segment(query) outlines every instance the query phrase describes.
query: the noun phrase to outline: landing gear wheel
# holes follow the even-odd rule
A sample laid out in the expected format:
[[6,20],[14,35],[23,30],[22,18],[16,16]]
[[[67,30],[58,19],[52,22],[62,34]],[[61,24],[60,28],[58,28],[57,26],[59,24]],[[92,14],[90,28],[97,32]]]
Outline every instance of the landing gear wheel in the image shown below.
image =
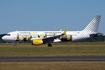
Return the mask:
[[48,47],[52,47],[52,43],[51,45],[49,42]]
[[14,47],[17,47],[17,45],[14,45]]
[[17,47],[17,43],[14,43],[14,47]]

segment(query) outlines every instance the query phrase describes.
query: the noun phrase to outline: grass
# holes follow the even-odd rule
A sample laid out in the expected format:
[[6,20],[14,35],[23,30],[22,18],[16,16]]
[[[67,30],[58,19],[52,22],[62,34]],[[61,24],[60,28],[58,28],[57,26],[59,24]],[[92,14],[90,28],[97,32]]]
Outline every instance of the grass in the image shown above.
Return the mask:
[[[45,45],[37,46],[32,46],[32,45],[28,43],[24,44],[25,43],[18,44],[18,47],[13,47],[13,44],[12,43],[6,44],[0,44],[0,57],[23,57],[40,56],[105,56],[105,42],[86,42],[82,43],[76,42],[78,43],[55,43],[54,42],[53,47],[47,47],[45,43]],[[69,62],[65,61],[61,62],[59,61],[55,62],[39,61],[37,62],[0,62],[0,70],[105,70],[105,61],[67,61]]]
[[105,61],[72,61],[70,62],[0,62],[0,70],[105,70]]
[[105,56],[105,42],[92,42],[94,43],[88,42],[90,43],[86,42],[85,43],[79,42],[81,43],[76,42],[78,43],[55,43],[54,42],[53,47],[47,47],[46,43],[45,45],[36,46],[32,46],[32,45],[28,43],[24,44],[25,43],[19,44],[18,43],[18,47],[13,47],[13,44],[0,44],[0,57],[27,57],[42,56]]

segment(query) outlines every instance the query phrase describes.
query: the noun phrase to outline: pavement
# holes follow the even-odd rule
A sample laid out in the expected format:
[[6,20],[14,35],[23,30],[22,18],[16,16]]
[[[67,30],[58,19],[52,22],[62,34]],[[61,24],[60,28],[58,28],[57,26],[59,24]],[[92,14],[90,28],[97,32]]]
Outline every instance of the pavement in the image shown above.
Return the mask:
[[0,57],[0,62],[13,62],[26,61],[105,61],[105,56],[47,56],[45,57]]

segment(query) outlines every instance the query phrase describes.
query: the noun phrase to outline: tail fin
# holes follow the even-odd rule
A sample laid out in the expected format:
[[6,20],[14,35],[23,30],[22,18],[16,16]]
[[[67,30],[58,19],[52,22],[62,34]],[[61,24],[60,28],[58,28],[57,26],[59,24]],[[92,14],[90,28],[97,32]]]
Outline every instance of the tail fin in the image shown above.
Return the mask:
[[100,20],[101,16],[100,15],[96,15],[98,16],[94,16],[96,17],[94,18],[93,19],[87,26],[83,31],[90,31],[97,32]]

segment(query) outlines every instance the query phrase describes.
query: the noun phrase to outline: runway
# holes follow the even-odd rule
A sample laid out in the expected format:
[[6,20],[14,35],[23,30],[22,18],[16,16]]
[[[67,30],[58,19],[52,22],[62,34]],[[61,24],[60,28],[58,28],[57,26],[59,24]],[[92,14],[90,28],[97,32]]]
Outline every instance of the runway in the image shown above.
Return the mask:
[[48,56],[46,57],[0,57],[0,62],[14,62],[27,61],[105,61],[105,56],[50,56],[52,57]]

